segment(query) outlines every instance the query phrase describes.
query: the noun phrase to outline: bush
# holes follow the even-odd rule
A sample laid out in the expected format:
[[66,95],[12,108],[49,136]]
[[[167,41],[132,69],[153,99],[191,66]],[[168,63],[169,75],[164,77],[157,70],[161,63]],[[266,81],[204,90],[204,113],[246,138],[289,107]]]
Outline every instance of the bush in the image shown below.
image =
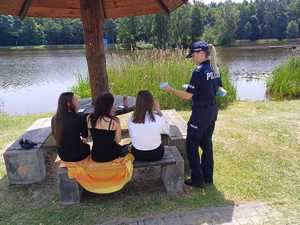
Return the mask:
[[227,90],[227,95],[224,97],[222,97],[218,96],[217,99],[218,106],[222,109],[227,107],[229,103],[235,101],[236,97],[236,89],[232,84],[230,80],[230,77],[228,69],[223,67],[222,69],[221,67],[221,78],[222,80],[223,88]]
[[293,20],[289,22],[287,28],[287,37],[292,39],[293,38],[297,38],[299,35],[299,29],[297,21]]
[[276,99],[285,99],[283,98],[289,99],[296,98],[300,97],[300,58],[299,56],[295,56],[291,58],[288,61],[277,68],[273,71],[273,76],[268,80],[267,84],[268,88],[268,92],[270,96]]
[[[182,101],[177,97],[164,92],[159,87],[159,83],[166,81],[174,87],[178,89],[182,89],[183,84],[189,83],[191,73],[195,66],[191,61],[185,59],[185,53],[180,50],[154,50],[150,52],[148,51],[135,52],[131,57],[129,57],[125,63],[120,63],[118,67],[108,68],[108,74],[110,90],[113,94],[120,95],[136,96],[139,90],[150,90],[159,101],[162,108],[167,109],[174,108],[179,110],[190,109],[191,103]],[[218,103],[221,108],[225,108],[229,103],[235,100],[236,92],[229,80],[228,69],[222,69],[221,74],[224,88],[228,90],[228,95],[222,98],[218,98]],[[73,87],[73,91],[77,94],[82,97],[90,96],[90,87],[87,78],[79,77],[78,84]]]

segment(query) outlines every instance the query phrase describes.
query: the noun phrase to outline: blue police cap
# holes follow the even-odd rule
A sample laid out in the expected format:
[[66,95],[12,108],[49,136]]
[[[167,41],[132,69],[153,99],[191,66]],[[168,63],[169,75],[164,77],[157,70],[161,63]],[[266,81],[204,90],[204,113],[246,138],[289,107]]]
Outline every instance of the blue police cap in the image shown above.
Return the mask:
[[189,52],[187,56],[185,57],[187,58],[191,58],[193,53],[202,51],[207,52],[209,51],[209,46],[207,42],[203,41],[196,41],[191,44]]

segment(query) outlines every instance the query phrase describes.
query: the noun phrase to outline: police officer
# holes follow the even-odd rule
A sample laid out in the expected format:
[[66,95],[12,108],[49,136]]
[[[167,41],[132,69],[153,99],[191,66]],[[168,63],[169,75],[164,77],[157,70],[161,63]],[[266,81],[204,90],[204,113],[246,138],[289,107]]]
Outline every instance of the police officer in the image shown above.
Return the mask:
[[[192,100],[192,113],[188,123],[186,145],[186,150],[191,171],[191,178],[186,180],[185,184],[190,186],[203,188],[206,185],[213,184],[213,166],[214,168],[212,137],[215,126],[215,122],[217,119],[218,109],[216,103],[216,95],[219,87],[222,86],[219,72],[214,71],[209,60],[210,50],[214,46],[209,46],[205,41],[196,41],[190,47],[190,51],[186,58],[192,58],[197,65],[197,66],[193,72],[190,82],[186,90],[177,90],[168,85],[162,89],[167,92],[173,94],[184,100]],[[202,154],[200,159],[199,150],[200,146],[202,150]]]

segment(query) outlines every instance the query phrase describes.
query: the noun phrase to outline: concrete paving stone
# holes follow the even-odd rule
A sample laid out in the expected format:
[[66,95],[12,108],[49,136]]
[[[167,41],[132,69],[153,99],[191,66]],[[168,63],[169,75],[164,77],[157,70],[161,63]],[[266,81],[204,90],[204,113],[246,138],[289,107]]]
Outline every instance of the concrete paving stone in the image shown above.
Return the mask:
[[[142,218],[135,220],[122,220],[129,225],[249,225],[290,225],[300,225],[300,220],[298,224],[291,220],[282,220],[283,216],[275,209],[266,204],[254,203],[250,203],[248,208],[246,203],[235,207],[231,206],[220,207],[200,209],[188,211],[182,211],[159,215],[152,217],[146,218]],[[105,224],[108,225],[116,225],[116,223]]]
[[129,225],[138,225],[138,224],[137,220],[136,222],[131,222],[127,224]]
[[[197,214],[187,214],[185,215],[184,215],[181,217],[180,218],[182,224],[185,225],[195,225],[197,221],[198,223],[199,221],[199,216],[198,218]],[[203,223],[206,221],[202,221]]]
[[255,224],[258,224],[263,222],[263,217],[258,216],[256,215],[257,216],[252,216],[251,219]]
[[257,208],[251,208],[247,210],[246,209],[246,214],[251,217],[258,216],[259,215],[258,210]]
[[181,225],[181,221],[179,216],[178,216],[170,215],[172,216],[168,216],[161,219],[164,221],[165,225]]
[[253,223],[250,218],[238,218],[237,221],[240,225],[244,225],[253,224]]
[[158,217],[151,217],[153,218],[148,218],[143,220],[144,224],[145,225],[165,225],[164,221],[160,218]]

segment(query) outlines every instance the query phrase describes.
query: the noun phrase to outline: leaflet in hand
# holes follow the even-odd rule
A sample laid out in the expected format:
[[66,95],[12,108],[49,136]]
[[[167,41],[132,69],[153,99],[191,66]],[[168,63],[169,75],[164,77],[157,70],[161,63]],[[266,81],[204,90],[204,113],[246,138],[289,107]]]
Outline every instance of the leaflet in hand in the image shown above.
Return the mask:
[[165,87],[169,86],[168,82],[161,82],[160,85],[160,89],[164,89]]

